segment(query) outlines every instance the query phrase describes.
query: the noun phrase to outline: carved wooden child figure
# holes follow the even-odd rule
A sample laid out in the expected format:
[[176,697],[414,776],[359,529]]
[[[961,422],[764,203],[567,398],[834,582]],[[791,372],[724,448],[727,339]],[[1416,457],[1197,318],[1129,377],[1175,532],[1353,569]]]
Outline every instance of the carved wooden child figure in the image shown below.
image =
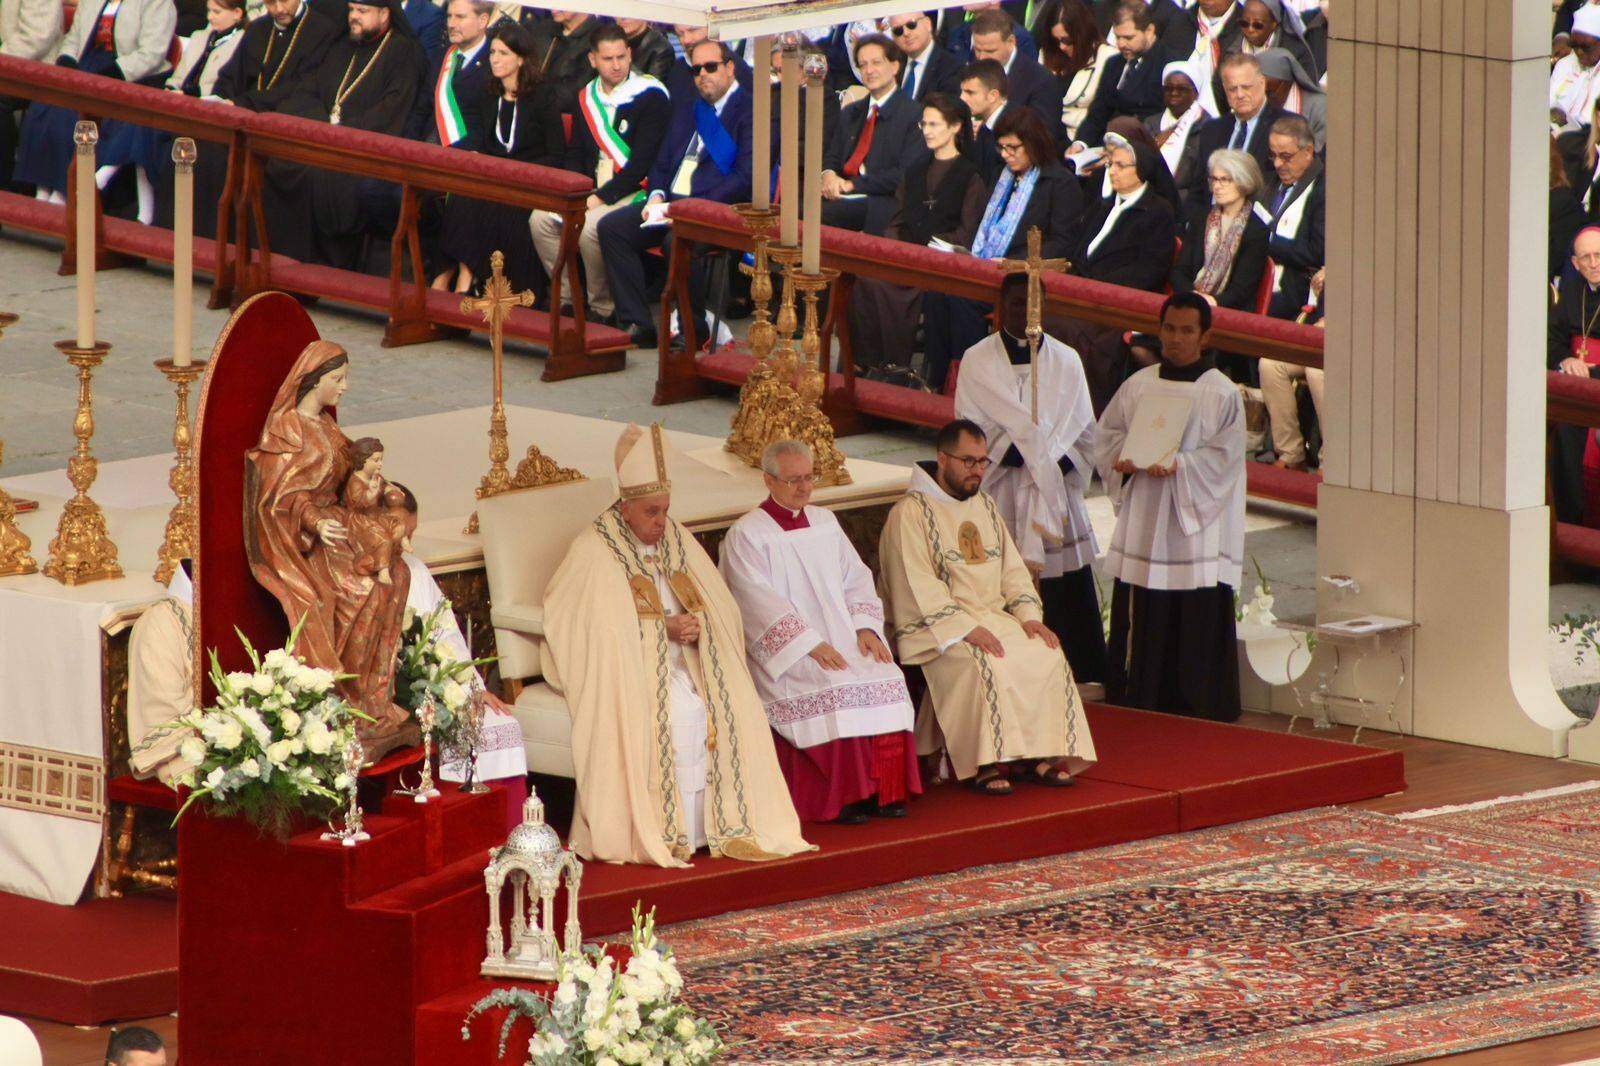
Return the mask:
[[347,526],[355,557],[356,573],[373,577],[382,585],[394,584],[391,569],[398,552],[411,549],[411,536],[416,526],[416,508],[414,499],[404,487],[387,481],[382,476],[384,450],[381,440],[369,437],[353,441],[350,451],[351,471],[344,488],[343,501],[349,513]]

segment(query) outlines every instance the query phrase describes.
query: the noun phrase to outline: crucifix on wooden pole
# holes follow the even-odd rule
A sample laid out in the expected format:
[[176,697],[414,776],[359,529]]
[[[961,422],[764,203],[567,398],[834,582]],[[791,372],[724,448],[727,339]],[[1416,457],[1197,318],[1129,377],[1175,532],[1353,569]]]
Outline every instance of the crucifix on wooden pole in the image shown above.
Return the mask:
[[1038,388],[1037,353],[1043,335],[1042,320],[1042,272],[1047,269],[1064,270],[1069,266],[1066,258],[1042,258],[1042,234],[1039,226],[1029,228],[1027,243],[1028,254],[1026,259],[1001,259],[999,265],[1006,273],[1023,272],[1027,273],[1027,312],[1026,335],[1029,347],[1030,364],[1031,415],[1033,423],[1038,423]]
[[[479,312],[489,327],[493,362],[493,401],[489,437],[491,466],[476,490],[476,497],[481,499],[507,491],[511,486],[511,476],[507,464],[510,456],[506,416],[503,400],[503,329],[505,320],[513,308],[533,306],[536,295],[530,291],[514,292],[503,273],[504,255],[497,249],[491,256],[491,275],[485,284],[483,297],[463,299],[460,306],[463,313]],[[477,532],[477,516],[474,512],[465,532]]]

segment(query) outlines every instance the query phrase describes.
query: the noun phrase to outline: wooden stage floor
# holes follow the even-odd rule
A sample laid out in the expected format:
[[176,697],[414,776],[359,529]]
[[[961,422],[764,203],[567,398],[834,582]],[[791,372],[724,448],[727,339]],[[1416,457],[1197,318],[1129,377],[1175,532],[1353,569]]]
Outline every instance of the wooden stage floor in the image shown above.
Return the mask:
[[[1403,752],[1409,789],[1402,794],[1360,802],[1353,806],[1385,813],[1396,813],[1507,796],[1575,782],[1600,779],[1600,766],[1589,766],[1368,730],[1362,732],[1362,743]],[[1600,1056],[1600,1027],[1441,1059],[1466,1066],[1552,1066]],[[45,1066],[100,1066],[108,1032],[105,1028],[82,1030],[54,1023],[29,1021],[44,1048]],[[140,1022],[161,1034],[175,1048],[178,1020],[170,1016]],[[1286,720],[1280,716],[1247,713],[1241,724],[1281,730]],[[1346,727],[1314,734],[1329,739],[1350,740],[1354,731]],[[1296,731],[1308,731],[1303,724]]]

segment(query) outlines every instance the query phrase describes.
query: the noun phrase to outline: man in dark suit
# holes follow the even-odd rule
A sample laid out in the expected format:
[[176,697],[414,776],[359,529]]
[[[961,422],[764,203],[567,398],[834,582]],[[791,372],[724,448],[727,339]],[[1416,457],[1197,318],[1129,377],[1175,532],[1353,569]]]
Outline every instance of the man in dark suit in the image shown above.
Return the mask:
[[934,19],[926,12],[920,11],[891,17],[888,22],[890,34],[906,58],[900,76],[901,92],[912,100],[921,101],[930,93],[956,93],[958,89],[957,76],[961,64],[949,51],[939,46],[934,37]]
[[1268,313],[1273,317],[1291,320],[1297,318],[1308,301],[1311,277],[1325,265],[1325,185],[1322,162],[1316,158],[1314,139],[1309,123],[1300,116],[1290,114],[1276,119],[1269,132],[1269,151],[1278,185],[1264,197],[1260,210],[1267,216],[1269,232],[1269,255],[1279,272]]
[[854,60],[869,94],[841,109],[837,131],[824,149],[822,178],[823,220],[827,225],[881,235],[893,215],[901,174],[926,148],[920,133],[920,108],[897,88],[896,81],[904,58],[900,50],[882,34],[868,34],[856,41]]
[[405,0],[402,11],[422,47],[429,71],[437,66],[447,45],[447,30],[445,13],[431,0]]
[[1245,151],[1255,157],[1264,174],[1272,173],[1273,168],[1268,146],[1269,134],[1277,120],[1290,113],[1270,103],[1267,97],[1267,83],[1257,59],[1250,55],[1235,53],[1224,58],[1220,74],[1228,110],[1217,119],[1207,123],[1194,135],[1197,141],[1196,158],[1201,164],[1194,168],[1185,198],[1193,214],[1210,209],[1209,172],[1205,163],[1213,151],[1223,148],[1233,148]]
[[991,10],[979,13],[970,23],[973,55],[978,60],[991,59],[1000,63],[1007,76],[1007,100],[1015,106],[1031,108],[1042,118],[1059,148],[1065,138],[1062,103],[1064,87],[1039,61],[1021,56],[1017,48],[1014,23],[1003,11]]
[[482,110],[479,104],[486,90],[489,73],[486,33],[494,12],[494,5],[486,0],[450,0],[445,13],[446,30],[449,46],[431,71],[425,96],[419,95],[412,136],[428,143],[480,151],[485,134],[482,128]]
[[[667,246],[670,227],[664,223],[665,203],[688,195],[730,204],[747,198],[751,189],[752,117],[750,94],[738,87],[733,53],[721,42],[703,40],[692,48],[687,59],[695,78],[696,96],[673,100],[672,118],[665,141],[645,185],[649,195],[644,202],[612,211],[598,226],[607,277],[615,299],[617,324],[628,331],[636,346],[648,347],[656,343],[645,258],[650,249]],[[697,323],[702,319],[697,298],[693,314],[679,316],[686,334],[692,337],[694,328],[685,318]],[[697,278],[690,287],[697,296],[705,290],[704,278]]]
[[599,18],[580,12],[552,10],[550,20],[536,27],[534,41],[534,59],[538,62],[546,83],[554,88],[563,113],[576,113],[577,93],[593,78],[593,70],[588,61],[592,34],[603,24]]
[[[1146,5],[1156,29],[1158,40],[1176,57],[1187,57],[1193,52],[1196,34],[1192,18],[1185,9],[1188,5],[1180,5],[1171,0],[1147,0]],[[1093,7],[1097,25],[1103,34],[1111,31],[1118,9],[1126,0],[1095,0]]]
[[[941,10],[937,26],[936,36],[946,50],[950,51],[961,63],[969,62],[978,57],[973,54],[971,41],[972,23],[978,15],[987,10],[1005,11],[1000,2],[967,3],[960,9],[953,8]],[[1027,27],[1023,26],[1017,17],[1008,15],[1011,19],[1019,53],[1033,61],[1038,61],[1038,46]]]
[[[675,58],[664,80],[671,98],[675,102],[693,99],[697,91],[695,75],[689,68],[687,58],[699,43],[709,39],[709,34],[704,26],[690,24],[674,25],[673,31],[684,58]],[[742,56],[736,55],[734,60],[737,84],[748,91],[751,85],[752,69]]]
[[1158,41],[1156,26],[1143,0],[1129,0],[1116,9],[1112,31],[1119,54],[1108,61],[1089,111],[1077,132],[1077,138],[1067,154],[1074,154],[1103,141],[1107,125],[1112,118],[1126,115],[1142,120],[1164,108],[1162,81],[1165,65],[1178,58]]
[[962,68],[959,74],[960,97],[970,110],[975,125],[974,138],[974,159],[985,182],[992,187],[1004,164],[996,141],[995,127],[1008,105],[1008,80],[1002,66],[995,60],[978,60]]

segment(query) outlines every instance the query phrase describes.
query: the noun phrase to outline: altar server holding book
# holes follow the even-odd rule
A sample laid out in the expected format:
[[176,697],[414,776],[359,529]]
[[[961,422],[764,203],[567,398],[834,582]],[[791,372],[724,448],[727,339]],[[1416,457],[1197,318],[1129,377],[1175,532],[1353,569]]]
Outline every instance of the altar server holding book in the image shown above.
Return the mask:
[[1207,347],[1212,309],[1202,296],[1184,292],[1168,298],[1161,311],[1161,361],[1134,374],[1119,389],[1098,423],[1097,465],[1118,516],[1103,568],[1114,580],[1107,698],[1124,705],[1221,720],[1236,720],[1240,712],[1234,605],[1242,568],[1245,504],[1243,408],[1236,385],[1217,369]]
[[801,819],[861,824],[870,816],[904,816],[908,794],[921,792],[913,737],[914,711],[902,672],[894,663],[884,636],[884,611],[871,574],[830,510],[808,505],[815,483],[812,453],[804,442],[789,440],[770,443],[761,458],[769,498],[731,527],[720,549],[720,569],[739,607],[754,681],[776,735],[777,754]]

